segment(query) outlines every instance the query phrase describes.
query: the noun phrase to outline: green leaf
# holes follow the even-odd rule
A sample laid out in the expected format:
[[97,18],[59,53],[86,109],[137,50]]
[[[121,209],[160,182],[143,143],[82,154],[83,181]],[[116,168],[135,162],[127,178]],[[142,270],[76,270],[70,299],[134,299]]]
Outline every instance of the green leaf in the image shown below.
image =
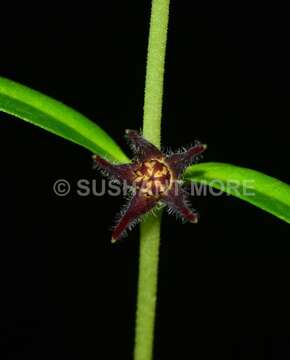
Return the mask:
[[127,162],[128,158],[112,138],[107,135],[105,131],[98,126],[83,115],[69,107],[47,96],[29,88],[7,79],[0,77],[0,111],[6,112],[64,138],[69,140],[82,146],[96,154],[99,154],[113,160],[121,162]]
[[236,166],[230,164],[218,163],[203,163],[188,167],[185,173],[185,179],[198,183],[209,185],[209,186],[226,192],[250,203],[268,212],[289,223],[290,223],[290,186],[274,178],[253,170]]

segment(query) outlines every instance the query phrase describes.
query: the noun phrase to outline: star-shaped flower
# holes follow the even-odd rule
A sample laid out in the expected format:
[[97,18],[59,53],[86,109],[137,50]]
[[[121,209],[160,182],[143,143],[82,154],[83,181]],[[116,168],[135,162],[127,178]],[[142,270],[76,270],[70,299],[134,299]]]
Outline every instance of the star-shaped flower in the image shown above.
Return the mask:
[[195,159],[200,154],[206,149],[206,145],[198,143],[187,150],[167,155],[162,152],[156,147],[141,136],[137,131],[131,130],[126,130],[126,137],[133,150],[135,156],[132,163],[124,164],[113,164],[97,155],[92,156],[97,168],[102,170],[111,177],[131,187],[133,194],[125,210],[122,214],[120,219],[113,230],[112,238],[112,242],[119,240],[129,228],[139,221],[142,216],[154,208],[157,204],[164,204],[168,206],[171,213],[176,213],[183,219],[195,224],[198,220],[198,214],[190,208],[187,199],[187,194],[182,187],[182,175],[186,167],[190,165]]

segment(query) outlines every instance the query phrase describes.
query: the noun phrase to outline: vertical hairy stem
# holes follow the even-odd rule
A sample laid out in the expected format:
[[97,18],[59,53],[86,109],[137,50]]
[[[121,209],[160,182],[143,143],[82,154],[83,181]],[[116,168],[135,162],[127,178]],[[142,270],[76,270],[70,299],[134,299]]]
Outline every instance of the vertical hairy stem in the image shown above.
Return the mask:
[[167,37],[167,33],[169,14],[169,4],[170,0],[152,0],[152,4],[150,24],[147,59],[146,80],[145,87],[144,112],[143,125],[143,136],[160,148],[161,121],[162,109],[163,87],[164,69]]
[[157,295],[158,260],[159,256],[160,228],[161,216],[159,215],[156,217],[150,216],[141,226],[141,240],[140,249],[139,270],[138,293],[137,310],[134,360],[152,360],[154,337],[154,330],[155,314]]
[[[159,255],[160,233],[161,213],[157,217],[149,216],[141,226],[139,269],[137,308],[134,360],[151,360],[153,355],[154,331],[155,315],[157,295],[158,263]],[[162,110],[163,80],[166,48],[167,32],[169,13],[169,0],[153,0],[152,4],[149,35],[149,40],[147,58],[146,81],[145,88],[144,111],[143,133],[144,137],[160,148],[161,120]]]

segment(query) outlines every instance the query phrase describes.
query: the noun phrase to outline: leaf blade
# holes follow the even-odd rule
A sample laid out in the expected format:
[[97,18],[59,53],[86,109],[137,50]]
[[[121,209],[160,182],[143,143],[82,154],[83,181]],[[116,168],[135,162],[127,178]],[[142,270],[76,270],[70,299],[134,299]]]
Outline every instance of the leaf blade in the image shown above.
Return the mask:
[[[202,164],[193,165],[187,168],[184,176],[185,180],[191,181],[210,186],[219,190],[222,190],[254,205],[289,223],[290,223],[290,186],[283,182],[277,179],[254,170],[244,168],[229,164],[221,163],[200,163]],[[233,187],[227,186],[232,182],[240,185],[235,191]],[[246,185],[247,181],[252,181],[252,187]],[[250,189],[256,195],[247,195]]]
[[0,110],[26,121],[64,138],[82,146],[93,152],[119,162],[127,162],[128,158],[110,136],[97,125],[83,115],[62,103],[55,100],[37,91],[33,90],[28,87],[2,77],[0,77]]

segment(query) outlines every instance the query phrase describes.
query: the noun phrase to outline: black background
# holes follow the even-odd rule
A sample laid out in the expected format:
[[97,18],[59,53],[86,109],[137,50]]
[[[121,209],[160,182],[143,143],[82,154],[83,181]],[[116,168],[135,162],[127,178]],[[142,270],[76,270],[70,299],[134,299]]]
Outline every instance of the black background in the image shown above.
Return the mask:
[[[98,183],[103,178],[92,170],[91,154],[80,147],[5,114],[1,114],[1,184],[1,239],[0,243],[1,307],[0,322],[2,359],[50,359],[58,355],[65,359],[132,359],[138,256],[138,229],[134,229],[124,241],[114,247],[110,243],[110,226],[124,200],[117,198],[78,197],[74,191],[63,199],[53,194],[53,181],[63,178],[75,185],[79,178],[96,179]],[[226,359],[290,359],[289,227],[286,223],[248,204],[230,196],[208,197],[191,201],[202,217],[198,225],[182,224],[166,214],[163,219],[155,359],[209,359],[219,357]],[[189,2],[172,0],[165,81],[163,124],[163,144],[174,149],[198,139],[209,144],[203,161],[226,162],[255,169],[289,182],[288,144],[290,63],[288,50],[290,30],[288,11],[276,2],[270,5],[216,2]],[[1,9],[1,35],[0,74],[43,92],[79,110],[101,126],[127,151],[123,135],[125,128],[141,129],[146,51],[150,10],[150,1],[115,1],[93,5],[84,2],[64,7],[50,2]]]

